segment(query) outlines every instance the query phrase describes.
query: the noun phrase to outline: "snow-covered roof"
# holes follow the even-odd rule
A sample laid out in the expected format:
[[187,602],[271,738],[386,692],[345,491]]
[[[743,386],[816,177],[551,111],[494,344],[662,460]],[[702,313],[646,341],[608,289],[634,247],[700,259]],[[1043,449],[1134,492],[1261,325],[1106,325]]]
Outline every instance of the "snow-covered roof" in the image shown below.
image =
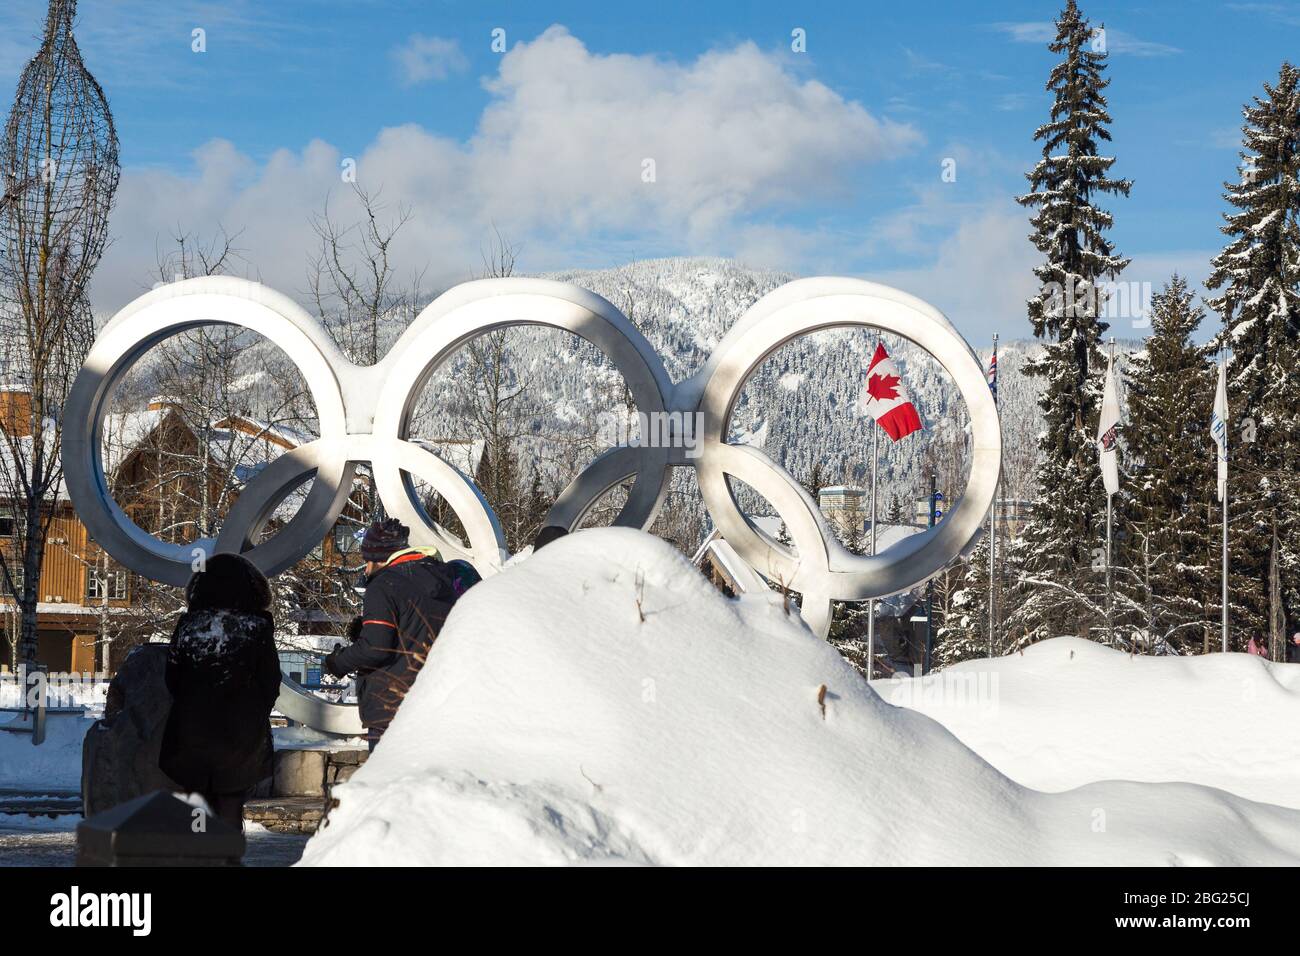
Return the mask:
[[104,439],[104,462],[106,470],[111,473],[116,471],[130,454],[149,438],[154,431],[172,411],[167,408],[153,408],[142,411],[111,413],[105,417],[102,434]]

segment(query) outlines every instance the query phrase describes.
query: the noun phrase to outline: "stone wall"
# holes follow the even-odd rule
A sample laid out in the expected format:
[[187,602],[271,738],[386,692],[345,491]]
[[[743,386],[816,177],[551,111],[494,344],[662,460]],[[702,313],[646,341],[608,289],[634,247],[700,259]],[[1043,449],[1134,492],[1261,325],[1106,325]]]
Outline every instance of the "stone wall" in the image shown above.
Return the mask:
[[274,756],[272,777],[262,785],[246,807],[245,820],[259,823],[276,832],[315,833],[333,802],[332,793],[334,786],[346,782],[367,759],[369,751],[361,750],[332,751],[303,749],[277,751]]

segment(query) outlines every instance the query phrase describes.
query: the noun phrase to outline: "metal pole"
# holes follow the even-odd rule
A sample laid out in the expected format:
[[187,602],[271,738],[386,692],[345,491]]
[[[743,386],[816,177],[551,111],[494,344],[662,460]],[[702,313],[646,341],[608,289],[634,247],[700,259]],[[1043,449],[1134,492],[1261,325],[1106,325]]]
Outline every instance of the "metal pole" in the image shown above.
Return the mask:
[[988,641],[987,657],[992,658],[994,654],[996,625],[996,516],[997,500],[996,496],[990,509],[989,522],[989,562]]
[[[878,476],[878,442],[879,426],[872,422],[872,461],[870,503],[870,554],[874,556],[876,551],[877,480]],[[868,610],[867,668],[869,680],[874,674],[874,638],[875,624],[874,599],[868,599]]]
[[[994,657],[996,622],[996,514],[998,499],[998,487],[995,486],[994,500],[990,508],[989,521],[989,600],[988,643],[987,658]],[[998,334],[993,334],[993,360],[996,362]],[[997,403],[997,394],[994,390],[994,402]]]
[[1112,611],[1112,573],[1111,569],[1112,553],[1112,498],[1108,493],[1106,511],[1106,565],[1105,576],[1106,598],[1106,618],[1107,640],[1108,645],[1113,646],[1114,642]]
[[[1228,552],[1229,506],[1229,498],[1227,476],[1228,445],[1227,412],[1225,407],[1223,442],[1223,453],[1225,479],[1223,483],[1222,506],[1222,535],[1221,630],[1221,649],[1225,654],[1229,648],[1229,556]],[[1219,361],[1223,362],[1222,350]]]
[[[929,673],[931,666],[933,635],[932,623],[933,605],[933,576],[927,582],[927,598],[925,644],[923,657],[922,674]],[[937,475],[932,471],[930,478],[929,513],[928,526],[932,529],[936,522],[936,507]]]
[[[1113,496],[1108,492],[1106,498],[1106,563],[1105,576],[1106,598],[1106,619],[1107,641],[1108,646],[1114,646],[1113,616],[1112,567]],[[1115,342],[1112,336],[1110,355],[1110,365],[1107,372],[1108,377],[1113,374],[1115,350]]]

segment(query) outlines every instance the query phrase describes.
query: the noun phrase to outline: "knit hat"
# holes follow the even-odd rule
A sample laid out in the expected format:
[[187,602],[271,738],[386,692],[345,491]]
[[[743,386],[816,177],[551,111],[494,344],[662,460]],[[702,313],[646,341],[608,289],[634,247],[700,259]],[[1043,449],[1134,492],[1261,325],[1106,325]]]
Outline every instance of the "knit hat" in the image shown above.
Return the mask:
[[457,598],[470,588],[481,581],[481,577],[475,568],[467,561],[460,559],[456,559],[447,563],[448,570],[453,574],[452,585]]
[[361,555],[366,562],[383,563],[395,552],[406,549],[409,545],[409,528],[393,517],[371,524],[365,533],[361,546]]

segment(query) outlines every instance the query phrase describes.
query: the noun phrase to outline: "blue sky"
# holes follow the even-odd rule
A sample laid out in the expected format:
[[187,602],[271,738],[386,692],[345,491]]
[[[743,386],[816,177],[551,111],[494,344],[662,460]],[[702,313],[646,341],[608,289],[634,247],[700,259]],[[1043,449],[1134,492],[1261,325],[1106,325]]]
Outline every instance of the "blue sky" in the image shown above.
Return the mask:
[[[353,211],[338,171],[344,159],[356,159],[359,183],[411,212],[398,263],[439,287],[471,276],[493,225],[521,246],[525,271],[605,266],[656,255],[722,255],[801,274],[851,274],[894,283],[943,307],[972,341],[1027,334],[1022,301],[1032,287],[1026,216],[1011,200],[1038,154],[1031,133],[1047,114],[1044,82],[1054,59],[1043,42],[1058,2],[866,4],[610,3],[180,2],[81,0],[78,34],[85,58],[107,92],[118,123],[124,175],[113,222],[114,242],[95,284],[96,308],[113,311],[145,288],[169,231],[240,231],[248,272],[291,294],[301,290],[313,241],[309,222],[328,196],[342,219]],[[1117,248],[1135,260],[1125,278],[1159,286],[1175,268],[1199,280],[1221,242],[1221,181],[1235,176],[1240,108],[1298,47],[1300,4],[1085,1],[1082,11],[1107,32],[1116,172],[1136,180],[1131,199],[1112,201]],[[0,86],[11,88],[39,30],[43,2],[8,0],[0,12]],[[790,49],[795,28],[806,30],[806,53]],[[941,181],[944,159],[956,160],[956,182]],[[505,30],[507,53],[491,50],[494,29]],[[193,29],[206,32],[206,52],[191,51]],[[644,159],[655,159],[655,182],[643,182]]]

